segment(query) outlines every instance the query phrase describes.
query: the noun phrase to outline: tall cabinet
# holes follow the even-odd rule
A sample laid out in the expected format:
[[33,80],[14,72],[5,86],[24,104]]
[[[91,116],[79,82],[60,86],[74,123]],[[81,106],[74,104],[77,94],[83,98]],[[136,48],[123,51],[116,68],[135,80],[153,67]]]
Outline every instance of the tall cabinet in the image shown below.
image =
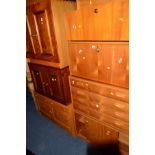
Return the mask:
[[72,100],[75,114],[76,130],[77,134],[90,142],[100,144],[111,142],[118,142],[128,145],[129,121],[129,34],[128,36],[129,30],[128,28],[129,0],[107,0],[103,1],[97,0],[77,0],[77,10],[71,11],[67,11],[65,15],[66,22],[66,30],[68,42],[69,56],[70,82]]
[[73,134],[75,133],[74,121],[73,112],[73,106],[71,102],[69,82],[69,74],[70,74],[68,66],[68,54],[66,34],[64,28],[64,18],[63,18],[65,10],[72,10],[76,8],[75,2],[66,1],[58,0],[27,0],[26,3],[26,52],[27,62],[32,79],[34,88],[32,92],[37,108],[39,112],[69,131]]

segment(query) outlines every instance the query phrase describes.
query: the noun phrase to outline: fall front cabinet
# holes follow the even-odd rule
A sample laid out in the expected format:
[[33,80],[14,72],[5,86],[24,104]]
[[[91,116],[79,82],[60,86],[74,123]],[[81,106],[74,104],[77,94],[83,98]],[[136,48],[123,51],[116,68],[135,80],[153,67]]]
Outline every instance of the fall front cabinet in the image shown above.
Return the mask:
[[128,16],[129,8],[129,1],[127,0],[119,0],[111,1],[111,0],[107,2],[106,1],[101,5],[91,5],[91,7],[82,7],[78,10],[74,11],[68,11],[66,14],[66,20],[67,36],[68,40],[89,40],[108,41],[106,40],[113,41],[128,41],[129,39],[129,31],[128,24],[129,20]]
[[128,53],[128,43],[95,43],[97,42],[91,43],[86,43],[70,42],[69,45],[70,66],[71,75],[73,75],[89,79],[118,86],[128,88],[128,83],[129,75],[128,70],[129,66]]
[[59,62],[57,51],[57,43],[55,38],[55,34],[53,22],[53,18],[51,8],[51,1],[49,0],[44,0],[27,6],[26,11],[26,29],[27,57],[36,58],[34,59],[39,59],[56,62]]
[[34,83],[35,91],[39,93],[55,100],[61,103],[66,104],[70,102],[70,92],[68,78],[69,72],[68,68],[61,69],[51,68],[53,67],[48,67],[40,65],[36,65],[36,64],[29,63],[29,66],[32,77],[33,83]]

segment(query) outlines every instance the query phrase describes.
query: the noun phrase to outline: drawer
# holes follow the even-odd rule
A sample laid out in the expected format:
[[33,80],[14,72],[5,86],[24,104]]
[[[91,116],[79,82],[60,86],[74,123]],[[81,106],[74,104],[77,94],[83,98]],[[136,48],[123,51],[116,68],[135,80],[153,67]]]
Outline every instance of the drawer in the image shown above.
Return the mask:
[[92,110],[94,109],[89,108],[89,116],[90,116],[98,120],[99,122],[102,118],[101,112],[100,114],[99,112]]
[[116,99],[127,102],[129,102],[129,93],[128,89],[126,89],[122,88],[109,85],[100,83],[98,82],[93,82],[88,80],[84,80],[76,77],[70,77],[71,85],[76,87],[86,89],[84,90],[89,90],[90,92],[94,92],[94,93],[102,95],[108,97]]
[[46,104],[50,104],[53,105],[52,101],[50,101],[52,100],[48,98],[35,92],[35,98],[36,100]]
[[103,107],[104,109],[106,108],[110,108],[115,109],[115,110],[124,112],[128,113],[128,103],[117,100],[107,97],[102,96],[95,93],[93,93],[89,92],[88,94],[89,100],[89,106],[95,110],[100,111]]
[[124,121],[128,123],[129,119],[129,117],[128,113],[118,111],[108,108],[104,107],[106,108],[102,108],[102,111],[103,113],[113,117],[120,120]]
[[60,122],[64,124],[65,125],[69,125],[70,124],[70,120],[69,117],[70,119],[69,115],[63,114],[57,110],[55,108],[54,111],[54,116],[55,120]]
[[88,94],[87,96],[88,92],[82,89],[77,88],[75,87],[71,87],[72,97],[72,98],[76,100],[77,99],[78,101],[79,98],[84,100],[87,101],[89,100],[87,100],[88,98]]
[[128,113],[129,111],[129,104],[128,103],[117,100],[107,97],[102,97],[102,107],[104,108],[108,107],[109,108],[115,109],[115,110],[124,112]]
[[77,110],[85,114],[88,114],[88,107],[78,103],[79,102],[73,102],[73,103],[75,110]]
[[104,114],[102,117],[102,121],[108,123],[113,126],[126,133],[128,133],[129,125],[129,124],[125,122],[114,118],[110,116],[108,116]]
[[71,77],[70,76],[70,81],[71,85],[76,87],[81,88],[88,90],[88,82],[76,79],[77,78]]
[[120,100],[127,102],[129,101],[128,93],[129,93],[127,89],[120,88],[108,85],[96,83],[94,81],[93,83],[89,83],[89,90],[92,92],[94,92],[101,95],[109,97]]

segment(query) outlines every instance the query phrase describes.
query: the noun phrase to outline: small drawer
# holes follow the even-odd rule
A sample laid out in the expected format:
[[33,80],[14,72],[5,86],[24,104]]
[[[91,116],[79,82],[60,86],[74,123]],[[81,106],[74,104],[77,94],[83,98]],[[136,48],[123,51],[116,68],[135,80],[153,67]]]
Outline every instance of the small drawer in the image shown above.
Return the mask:
[[98,120],[101,120],[102,116],[101,118],[101,113],[97,112],[98,111],[92,110],[90,107],[89,109],[89,115],[94,118]]
[[118,111],[108,108],[105,107],[105,109],[103,106],[102,111],[102,112],[111,116],[117,119],[127,122],[129,121],[129,118],[128,113]]
[[128,92],[128,90],[126,89],[116,87],[103,84],[98,84],[100,83],[92,82],[94,83],[90,83],[89,86],[89,90],[91,91],[99,94],[102,95],[116,99],[117,99],[127,102],[129,101]]
[[75,110],[77,110],[85,114],[88,114],[88,107],[80,104],[77,102],[73,102],[73,103]]
[[76,96],[86,98],[87,96],[87,92],[82,89],[77,88],[73,87],[71,87],[71,91],[74,96]]
[[106,122],[115,127],[124,132],[128,133],[128,125],[129,127],[128,123],[114,118],[110,116],[108,116],[104,114],[102,117],[102,121],[105,122]]
[[83,81],[79,80],[76,80],[76,78],[72,78],[74,77],[70,78],[70,81],[71,85],[76,87],[81,88],[88,90],[88,85],[89,87],[88,82]]
[[114,99],[107,97],[102,97],[102,107],[104,107],[105,109],[105,107],[114,109],[120,111],[128,113],[129,109],[129,104],[125,102]]

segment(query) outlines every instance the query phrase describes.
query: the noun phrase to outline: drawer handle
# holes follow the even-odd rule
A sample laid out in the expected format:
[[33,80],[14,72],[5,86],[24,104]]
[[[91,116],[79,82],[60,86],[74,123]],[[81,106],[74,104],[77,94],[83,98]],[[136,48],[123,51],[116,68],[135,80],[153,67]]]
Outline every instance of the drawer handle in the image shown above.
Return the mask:
[[108,135],[108,136],[112,133],[109,131],[110,130],[106,131],[106,135]]
[[123,108],[126,106],[121,104],[115,103],[115,106],[122,109]]
[[114,124],[118,126],[122,126],[122,123],[115,121]]
[[121,117],[123,115],[117,112],[115,112],[115,115]]
[[109,92],[111,93],[109,94],[113,96],[115,94],[113,92]]
[[99,108],[99,106],[100,105],[96,104],[96,107]]

